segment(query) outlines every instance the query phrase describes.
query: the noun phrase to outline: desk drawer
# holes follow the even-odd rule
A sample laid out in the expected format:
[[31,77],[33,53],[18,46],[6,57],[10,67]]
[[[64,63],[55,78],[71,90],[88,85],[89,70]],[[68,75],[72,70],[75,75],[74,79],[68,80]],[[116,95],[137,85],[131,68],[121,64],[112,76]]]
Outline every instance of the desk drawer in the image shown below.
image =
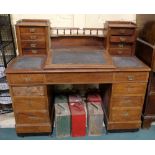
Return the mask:
[[116,72],[115,75],[115,81],[122,82],[135,82],[133,81],[142,82],[147,82],[148,80],[148,78],[149,74],[145,72]]
[[21,33],[20,38],[21,36],[21,40],[25,41],[23,40],[31,41],[29,40],[36,41],[45,41],[45,34],[33,34]]
[[10,74],[8,77],[9,84],[34,84],[43,83],[44,81],[44,75],[42,74]]
[[107,129],[108,130],[120,130],[123,129],[121,130],[128,129],[137,129],[141,128],[141,121],[125,121],[123,122],[108,122]]
[[135,29],[125,28],[111,28],[110,34],[113,35],[133,35],[135,31]]
[[30,55],[34,54],[34,55],[38,54],[39,55],[46,54],[46,49],[22,49],[22,53],[25,55]]
[[110,104],[112,105],[110,106],[114,108],[115,107],[141,107],[143,105],[144,101],[144,97],[138,96],[123,96],[119,97],[112,97],[111,102]]
[[137,121],[141,119],[141,115],[142,111],[141,108],[134,108],[136,107],[132,108],[122,108],[118,107],[120,108],[112,108],[110,113],[109,120],[115,122],[131,121],[136,121],[137,119]]
[[93,84],[98,83],[111,83],[113,80],[113,73],[108,73],[110,72],[105,73],[106,72],[102,73],[62,73],[46,74],[46,82],[51,84],[55,83],[53,84],[65,84],[63,83],[70,84],[84,84],[88,83],[86,84],[92,83],[90,84],[95,83]]
[[135,37],[133,36],[111,36],[110,39],[111,42],[128,42],[126,43],[134,42],[135,41]]
[[17,112],[29,111],[42,110],[48,110],[48,101],[47,97],[42,96],[38,96],[36,97],[13,97],[13,103],[14,111]]
[[146,91],[147,83],[136,83],[132,82],[134,83],[123,83],[113,84],[112,91],[112,95],[115,96],[144,96]]
[[46,44],[45,41],[21,41],[21,47],[24,48],[34,48],[32,49],[37,48],[46,48]]
[[17,125],[18,124],[29,124],[42,123],[46,123],[50,122],[49,113],[48,111],[38,111],[40,112],[36,111],[38,112],[21,112],[15,113],[15,117]]
[[132,52],[132,49],[130,48],[110,48],[109,51],[110,54],[113,55],[117,55],[130,56]]
[[43,96],[47,95],[47,93],[44,86],[24,86],[20,87],[11,87],[12,95],[15,96]]
[[24,27],[20,27],[20,33],[43,33],[44,35],[45,31],[45,28],[41,27],[28,27],[24,26],[26,27],[22,26]]
[[51,133],[52,132],[51,123],[39,123],[37,124],[16,124],[16,132],[19,133]]

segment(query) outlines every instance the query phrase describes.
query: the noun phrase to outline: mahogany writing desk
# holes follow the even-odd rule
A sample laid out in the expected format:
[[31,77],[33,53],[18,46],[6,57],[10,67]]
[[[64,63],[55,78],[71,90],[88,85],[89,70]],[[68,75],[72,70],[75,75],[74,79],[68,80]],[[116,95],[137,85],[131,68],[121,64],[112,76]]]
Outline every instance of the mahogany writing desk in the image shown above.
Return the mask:
[[150,69],[142,62],[134,56],[112,56],[104,49],[103,42],[104,37],[96,36],[70,36],[68,37],[62,36],[51,38],[52,49],[45,55],[22,55],[18,57],[10,63],[6,71],[8,81],[13,102],[13,107],[15,115],[16,125],[16,133],[49,133],[52,131],[53,121],[53,116],[52,85],[61,84],[100,84],[101,94],[103,90],[103,102],[105,114],[106,115],[105,119],[107,130],[136,129],[141,128],[141,115],[148,79]]

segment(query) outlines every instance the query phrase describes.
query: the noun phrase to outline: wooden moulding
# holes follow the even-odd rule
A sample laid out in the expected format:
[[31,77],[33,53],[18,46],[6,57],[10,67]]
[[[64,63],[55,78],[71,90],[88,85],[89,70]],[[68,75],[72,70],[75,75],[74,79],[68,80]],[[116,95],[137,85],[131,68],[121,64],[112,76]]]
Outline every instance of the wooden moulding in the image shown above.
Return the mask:
[[89,102],[87,103],[88,113],[88,135],[91,136],[98,136],[103,134],[103,112],[102,107],[100,103],[98,104],[93,102]]
[[56,132],[56,136],[60,138],[65,137],[71,136],[70,135],[71,123],[70,112],[69,107],[67,103],[56,103],[55,106],[55,120]]

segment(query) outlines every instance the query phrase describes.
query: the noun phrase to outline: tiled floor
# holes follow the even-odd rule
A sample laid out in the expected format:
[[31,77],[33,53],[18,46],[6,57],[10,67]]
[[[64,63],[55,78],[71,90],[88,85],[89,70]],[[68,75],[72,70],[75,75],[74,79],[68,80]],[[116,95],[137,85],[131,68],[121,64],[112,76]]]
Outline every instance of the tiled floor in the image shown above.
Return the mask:
[[4,114],[0,115],[0,128],[14,128],[15,126],[15,121],[14,114],[12,113],[6,113],[8,114]]

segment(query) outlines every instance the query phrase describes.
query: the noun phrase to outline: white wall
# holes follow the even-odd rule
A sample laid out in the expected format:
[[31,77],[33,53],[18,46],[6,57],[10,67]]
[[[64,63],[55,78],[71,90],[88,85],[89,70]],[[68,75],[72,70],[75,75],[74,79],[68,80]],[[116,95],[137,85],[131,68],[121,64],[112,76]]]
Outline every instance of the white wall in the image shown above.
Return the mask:
[[97,27],[101,28],[103,27],[103,23],[107,20],[127,20],[135,22],[136,20],[136,14],[12,14],[13,24],[15,24],[17,20],[22,19],[49,19],[51,22],[52,23],[51,26],[58,27],[81,27],[79,28],[88,27]]

